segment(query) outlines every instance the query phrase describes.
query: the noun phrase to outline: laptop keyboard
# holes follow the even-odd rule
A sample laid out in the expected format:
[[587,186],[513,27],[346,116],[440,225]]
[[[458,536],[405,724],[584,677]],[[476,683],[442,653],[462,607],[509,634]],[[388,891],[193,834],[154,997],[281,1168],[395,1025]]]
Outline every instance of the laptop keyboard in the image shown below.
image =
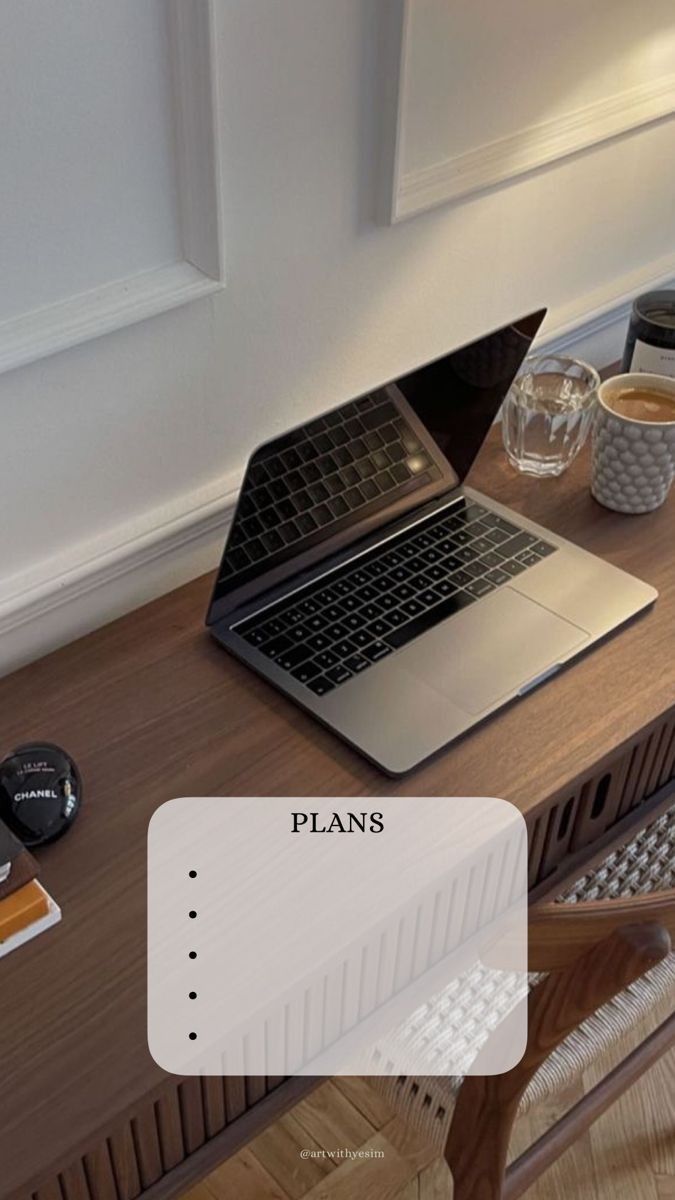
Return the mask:
[[440,622],[494,591],[556,551],[556,547],[478,504],[462,501],[332,572],[233,628],[236,633],[317,695],[327,694]]
[[367,395],[319,418],[261,449],[248,469],[234,525],[221,566],[220,581],[232,580],[236,575],[266,565],[265,560],[287,551],[296,553],[305,540],[328,536],[367,511],[375,510],[441,477],[440,473],[413,429],[383,391]]

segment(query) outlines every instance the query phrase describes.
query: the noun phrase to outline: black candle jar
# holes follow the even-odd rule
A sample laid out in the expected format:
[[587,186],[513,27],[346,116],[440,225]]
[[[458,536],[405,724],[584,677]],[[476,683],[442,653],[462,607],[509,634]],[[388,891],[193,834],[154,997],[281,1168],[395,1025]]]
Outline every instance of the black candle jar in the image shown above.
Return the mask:
[[644,294],[634,300],[622,363],[622,372],[643,372],[675,377],[675,290],[662,290]]

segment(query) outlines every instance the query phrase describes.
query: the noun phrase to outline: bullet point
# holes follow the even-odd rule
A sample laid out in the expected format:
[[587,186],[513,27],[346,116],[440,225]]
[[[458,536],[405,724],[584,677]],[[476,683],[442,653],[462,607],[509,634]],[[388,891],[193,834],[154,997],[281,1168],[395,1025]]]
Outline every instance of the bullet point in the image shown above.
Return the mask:
[[194,869],[189,872],[189,877],[191,878],[195,878],[197,877],[197,873]]
[[194,909],[189,912],[189,916],[192,920],[193,919],[197,917],[197,913]]
[[197,993],[193,991],[189,993],[189,998],[192,999],[196,999],[197,997]]
[[189,1035],[189,1039],[192,1040],[196,1040],[197,1036],[198,1035],[194,1032],[190,1032]]
[[197,953],[193,951],[189,952],[189,957],[190,959],[194,959],[197,957]]

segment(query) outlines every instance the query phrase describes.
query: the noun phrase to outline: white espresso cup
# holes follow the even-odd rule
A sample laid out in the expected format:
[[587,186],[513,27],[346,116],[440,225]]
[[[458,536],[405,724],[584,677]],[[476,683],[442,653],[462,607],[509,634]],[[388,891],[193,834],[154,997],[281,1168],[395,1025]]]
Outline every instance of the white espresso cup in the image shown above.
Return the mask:
[[648,373],[632,373],[615,376],[603,382],[598,390],[593,433],[591,492],[595,499],[606,507],[622,513],[645,513],[658,508],[666,500],[675,472],[675,412],[672,420],[642,420],[615,410],[611,407],[612,398],[633,388],[671,395],[675,404],[675,379]]

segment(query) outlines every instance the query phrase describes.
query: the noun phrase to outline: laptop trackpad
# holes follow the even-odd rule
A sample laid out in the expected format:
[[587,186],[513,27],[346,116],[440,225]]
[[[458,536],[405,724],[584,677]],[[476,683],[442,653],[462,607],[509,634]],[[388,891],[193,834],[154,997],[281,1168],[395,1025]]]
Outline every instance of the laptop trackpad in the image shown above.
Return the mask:
[[509,587],[504,587],[432,629],[402,650],[396,658],[396,664],[448,697],[467,712],[477,715],[502,698],[517,691],[565,658],[590,636],[585,630],[557,615]]

